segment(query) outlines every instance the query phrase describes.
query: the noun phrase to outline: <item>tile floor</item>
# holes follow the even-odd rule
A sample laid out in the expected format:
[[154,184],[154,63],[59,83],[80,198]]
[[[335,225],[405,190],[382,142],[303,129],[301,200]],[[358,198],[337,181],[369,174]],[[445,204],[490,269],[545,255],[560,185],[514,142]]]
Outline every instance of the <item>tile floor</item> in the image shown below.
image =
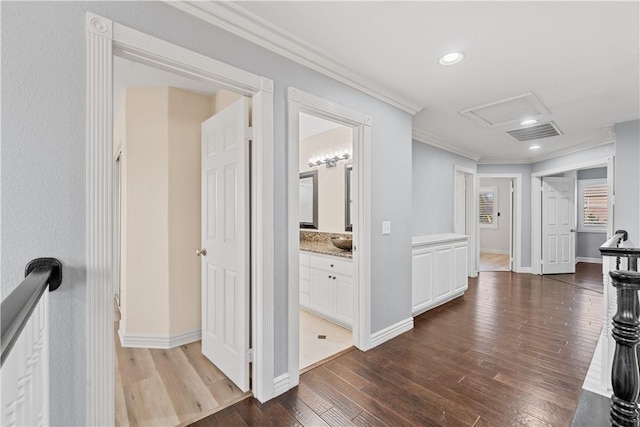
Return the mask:
[[[304,369],[322,360],[346,349],[352,346],[352,333],[351,331],[308,312],[300,308],[300,369]],[[318,339],[318,335],[325,335],[326,339]]]

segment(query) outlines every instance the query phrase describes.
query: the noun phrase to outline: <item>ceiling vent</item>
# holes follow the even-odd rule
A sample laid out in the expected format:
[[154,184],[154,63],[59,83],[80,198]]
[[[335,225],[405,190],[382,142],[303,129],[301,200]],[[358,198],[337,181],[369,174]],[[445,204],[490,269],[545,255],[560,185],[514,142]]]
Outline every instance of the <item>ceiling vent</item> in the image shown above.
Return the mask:
[[548,121],[549,112],[541,102],[531,93],[521,95],[461,111],[460,114],[470,119],[475,121],[485,127],[491,128],[502,127],[517,124],[526,119],[536,119],[540,120],[546,117]]
[[528,141],[562,135],[562,133],[553,122],[549,122],[524,128],[517,129],[505,132],[506,134],[519,141]]

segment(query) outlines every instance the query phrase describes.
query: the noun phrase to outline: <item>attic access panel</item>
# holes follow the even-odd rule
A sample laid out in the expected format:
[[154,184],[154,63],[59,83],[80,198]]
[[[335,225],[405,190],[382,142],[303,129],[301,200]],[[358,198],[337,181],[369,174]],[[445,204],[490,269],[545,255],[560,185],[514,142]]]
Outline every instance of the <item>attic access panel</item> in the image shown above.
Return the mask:
[[501,127],[520,123],[523,119],[540,119],[550,114],[544,105],[531,93],[521,95],[461,111],[460,114],[480,124],[485,127],[492,128]]

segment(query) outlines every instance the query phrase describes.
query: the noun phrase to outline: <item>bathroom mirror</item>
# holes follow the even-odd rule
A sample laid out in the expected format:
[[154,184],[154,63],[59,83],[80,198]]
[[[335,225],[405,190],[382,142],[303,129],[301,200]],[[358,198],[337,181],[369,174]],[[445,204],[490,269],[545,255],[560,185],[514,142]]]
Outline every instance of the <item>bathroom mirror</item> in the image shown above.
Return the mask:
[[318,229],[318,170],[303,172],[299,174],[299,206],[300,228],[314,229]]
[[353,164],[345,165],[345,231],[351,232],[353,231],[352,220],[352,206],[353,204],[351,192],[352,184],[352,176]]

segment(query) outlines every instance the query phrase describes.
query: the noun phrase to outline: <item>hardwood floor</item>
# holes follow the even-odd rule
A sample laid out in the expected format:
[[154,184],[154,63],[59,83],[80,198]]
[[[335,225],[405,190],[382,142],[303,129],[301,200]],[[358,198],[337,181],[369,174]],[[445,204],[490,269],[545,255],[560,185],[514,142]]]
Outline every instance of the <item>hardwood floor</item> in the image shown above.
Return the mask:
[[200,341],[167,350],[120,347],[120,339],[116,335],[116,377],[115,382],[116,426],[168,426],[183,425],[206,416],[235,403],[244,398],[251,393],[244,394],[201,353]]
[[480,254],[480,271],[510,271],[509,260],[509,254],[498,254],[482,252]]
[[302,375],[299,386],[265,404],[260,404],[253,398],[247,399],[194,424],[198,426],[374,426],[378,425],[399,426],[431,425],[454,426],[568,426],[571,421],[600,331],[602,295],[580,286],[545,277],[507,272],[484,273],[477,279],[470,280],[469,289],[464,296],[416,318],[414,329],[367,352],[354,350]]

